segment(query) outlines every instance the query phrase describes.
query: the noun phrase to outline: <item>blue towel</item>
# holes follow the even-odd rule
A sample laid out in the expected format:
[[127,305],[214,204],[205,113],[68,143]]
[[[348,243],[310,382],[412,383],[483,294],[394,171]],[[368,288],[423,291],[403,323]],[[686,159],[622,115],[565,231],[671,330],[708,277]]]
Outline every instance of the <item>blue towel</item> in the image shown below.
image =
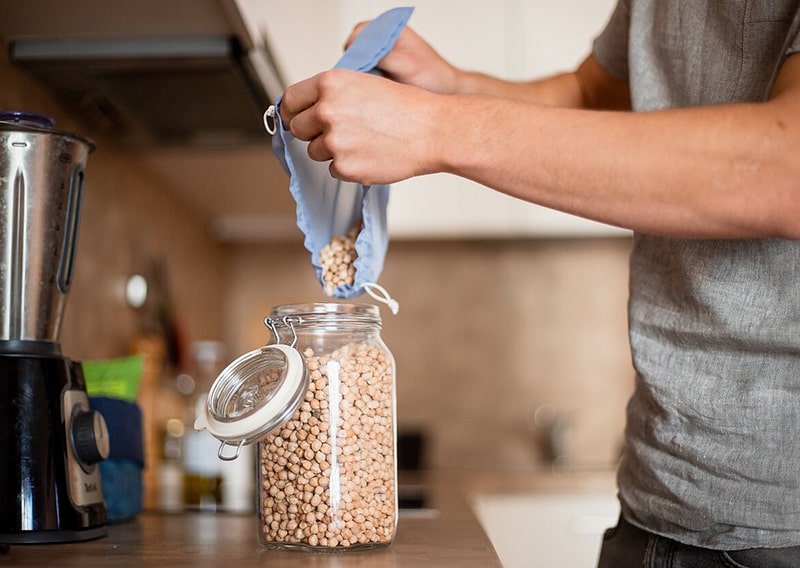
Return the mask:
[[89,397],[90,408],[103,414],[108,429],[110,450],[108,459],[100,462],[99,467],[108,520],[112,522],[132,519],[142,511],[143,503],[143,485],[142,472],[144,465],[144,448],[141,410],[137,404],[123,400],[107,397]]
[[[330,175],[327,163],[312,161],[307,154],[307,143],[296,139],[280,124],[280,113],[276,112],[278,126],[273,141],[273,151],[290,177],[290,190],[296,202],[297,225],[305,235],[304,245],[311,254],[311,261],[320,283],[325,285],[319,252],[337,235],[346,235],[358,220],[363,223],[355,242],[357,257],[354,263],[355,273],[354,283],[340,286],[333,291],[333,297],[352,298],[363,293],[365,284],[377,283],[388,247],[387,208],[390,189],[388,185],[365,186],[338,180]],[[367,25],[355,39],[334,68],[371,72],[382,58],[388,54],[411,16],[414,8],[396,8],[383,13]]]
[[107,512],[107,519],[112,522],[129,520],[141,513],[143,506],[143,489],[142,468],[140,464],[133,461],[121,459],[109,459],[99,463],[102,486]]
[[144,468],[144,448],[141,410],[136,404],[118,399],[103,397],[90,397],[89,404],[92,409],[101,413],[106,421],[109,434],[110,452],[109,459],[124,460],[129,460]]

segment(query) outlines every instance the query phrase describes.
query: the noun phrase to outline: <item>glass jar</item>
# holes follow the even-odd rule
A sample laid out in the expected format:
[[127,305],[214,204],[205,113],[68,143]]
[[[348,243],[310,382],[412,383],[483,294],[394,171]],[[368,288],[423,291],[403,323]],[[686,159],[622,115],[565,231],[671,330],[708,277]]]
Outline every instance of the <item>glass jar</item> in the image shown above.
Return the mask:
[[[385,547],[393,541],[397,522],[397,489],[395,391],[395,366],[393,357],[380,335],[381,321],[377,305],[342,303],[310,303],[274,307],[265,323],[273,332],[274,342],[228,365],[235,371],[227,374],[241,378],[236,388],[223,371],[209,394],[208,418],[195,427],[208,427],[222,442],[218,455],[225,460],[225,445],[236,446],[257,441],[259,537],[268,548],[294,548],[329,551]],[[248,422],[247,432],[227,430],[232,422]]]

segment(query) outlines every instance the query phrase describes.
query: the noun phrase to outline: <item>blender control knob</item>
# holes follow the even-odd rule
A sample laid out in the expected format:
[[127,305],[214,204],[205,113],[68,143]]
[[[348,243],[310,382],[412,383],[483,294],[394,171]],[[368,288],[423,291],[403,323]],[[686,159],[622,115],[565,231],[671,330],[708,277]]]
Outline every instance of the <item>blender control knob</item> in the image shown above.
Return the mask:
[[102,414],[96,411],[84,411],[73,415],[71,430],[74,451],[78,460],[85,465],[92,465],[108,458],[110,449],[108,429]]

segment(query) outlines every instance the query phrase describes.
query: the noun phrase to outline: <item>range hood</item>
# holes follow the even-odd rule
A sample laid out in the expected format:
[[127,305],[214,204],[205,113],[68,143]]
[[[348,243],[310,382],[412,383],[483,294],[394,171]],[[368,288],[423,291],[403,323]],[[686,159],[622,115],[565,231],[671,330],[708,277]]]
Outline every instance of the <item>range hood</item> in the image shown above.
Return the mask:
[[[261,117],[266,108],[280,92],[270,92],[262,75],[257,72],[258,62],[253,55],[259,54],[262,68],[269,66],[268,56],[262,51],[245,52],[236,36],[180,36],[176,37],[45,39],[35,38],[12,41],[9,47],[11,60],[35,77],[79,112],[92,120],[101,131],[126,147],[163,146],[231,146],[266,142]],[[280,90],[280,80],[276,77],[271,88]]]

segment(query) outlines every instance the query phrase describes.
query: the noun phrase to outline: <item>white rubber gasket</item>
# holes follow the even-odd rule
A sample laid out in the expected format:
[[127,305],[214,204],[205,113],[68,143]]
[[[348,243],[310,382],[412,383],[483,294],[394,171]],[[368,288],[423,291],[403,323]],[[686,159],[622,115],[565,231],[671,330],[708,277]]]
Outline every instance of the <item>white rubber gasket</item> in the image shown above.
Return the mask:
[[[244,354],[228,365],[220,374],[209,391],[209,398],[203,413],[199,414],[194,425],[195,430],[208,430],[214,437],[228,444],[241,446],[264,436],[289,419],[304,398],[308,383],[305,362],[301,354],[295,348],[282,344],[267,346]],[[267,350],[279,350],[286,360],[284,380],[268,401],[250,413],[236,419],[217,419],[211,410],[215,400],[219,397],[224,389],[228,389],[234,381],[240,383],[247,378],[241,371],[252,367],[255,361],[257,370],[258,359],[263,357]]]

